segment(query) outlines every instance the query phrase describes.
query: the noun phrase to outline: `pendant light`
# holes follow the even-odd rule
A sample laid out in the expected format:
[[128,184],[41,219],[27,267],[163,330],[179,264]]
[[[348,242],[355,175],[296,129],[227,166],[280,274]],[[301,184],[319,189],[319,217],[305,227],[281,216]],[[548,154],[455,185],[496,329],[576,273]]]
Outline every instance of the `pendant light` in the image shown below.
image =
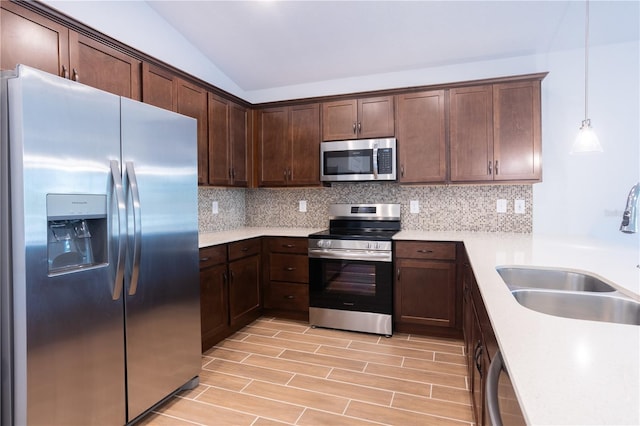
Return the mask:
[[598,138],[591,125],[591,121],[588,117],[588,51],[589,29],[589,0],[586,0],[585,37],[585,117],[580,128],[571,150],[571,154],[594,152],[602,152],[603,150]]

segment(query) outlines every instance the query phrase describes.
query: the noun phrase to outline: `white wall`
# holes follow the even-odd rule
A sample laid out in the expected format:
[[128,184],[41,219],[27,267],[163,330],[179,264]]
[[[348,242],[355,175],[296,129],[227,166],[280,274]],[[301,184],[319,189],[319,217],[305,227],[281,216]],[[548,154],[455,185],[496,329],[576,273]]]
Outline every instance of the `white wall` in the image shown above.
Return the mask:
[[[632,185],[640,180],[640,91],[639,86],[640,66],[639,41],[590,47],[589,115],[606,151],[600,155],[569,156],[570,147],[584,116],[584,49],[416,70],[389,74],[375,75],[249,92],[243,91],[143,2],[76,2],[44,0],[53,7],[117,39],[253,103],[372,90],[423,85],[549,71],[542,85],[543,183],[534,185],[534,233],[588,236],[637,248],[640,244],[640,236],[622,234],[618,229],[627,194]],[[604,19],[592,16],[592,26],[603,25]]]

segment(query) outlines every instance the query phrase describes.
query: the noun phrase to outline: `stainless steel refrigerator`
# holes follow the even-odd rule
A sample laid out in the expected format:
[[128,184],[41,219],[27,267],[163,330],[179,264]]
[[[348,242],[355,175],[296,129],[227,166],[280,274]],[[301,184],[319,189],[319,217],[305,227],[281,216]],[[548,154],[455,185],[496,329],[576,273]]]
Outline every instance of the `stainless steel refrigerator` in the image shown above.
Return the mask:
[[193,119],[92,88],[20,65],[15,72],[2,73],[2,137],[0,169],[1,349],[2,425],[122,425],[132,421],[178,389],[196,386],[201,365],[198,262],[196,123]]

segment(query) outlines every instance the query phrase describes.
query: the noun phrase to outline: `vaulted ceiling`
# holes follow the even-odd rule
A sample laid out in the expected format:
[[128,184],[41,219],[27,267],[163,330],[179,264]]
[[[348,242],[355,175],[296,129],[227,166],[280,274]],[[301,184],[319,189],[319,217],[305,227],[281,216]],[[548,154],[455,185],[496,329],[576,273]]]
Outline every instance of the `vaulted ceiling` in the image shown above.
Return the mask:
[[[238,1],[163,1],[147,0],[147,4],[179,32],[243,90],[252,91],[338,79],[521,56],[585,47],[585,2],[579,1]],[[640,1],[590,1],[590,45],[639,40]]]

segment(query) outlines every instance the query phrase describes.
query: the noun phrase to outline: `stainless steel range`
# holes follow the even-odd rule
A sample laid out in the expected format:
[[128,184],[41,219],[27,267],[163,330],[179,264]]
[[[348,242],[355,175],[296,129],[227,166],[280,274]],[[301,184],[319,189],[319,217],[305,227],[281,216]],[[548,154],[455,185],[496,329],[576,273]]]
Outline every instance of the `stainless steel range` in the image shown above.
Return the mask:
[[400,204],[334,204],[329,207],[330,219],[330,229],[309,235],[309,278],[310,284],[309,319],[311,326],[316,326],[380,334],[388,336],[392,335],[393,281],[392,252],[392,236],[400,230]]

